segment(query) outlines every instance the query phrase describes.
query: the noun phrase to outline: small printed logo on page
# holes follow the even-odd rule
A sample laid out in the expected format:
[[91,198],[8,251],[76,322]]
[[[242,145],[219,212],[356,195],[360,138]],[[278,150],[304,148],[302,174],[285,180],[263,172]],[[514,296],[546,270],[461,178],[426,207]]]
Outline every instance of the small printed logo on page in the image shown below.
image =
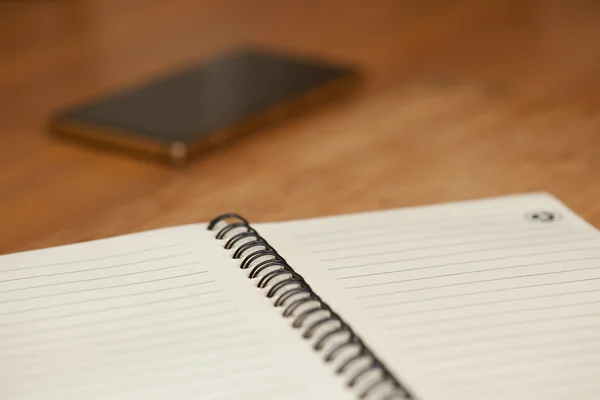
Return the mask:
[[553,222],[558,221],[562,218],[560,214],[556,212],[548,211],[537,211],[531,212],[526,214],[526,218],[531,221],[538,222]]

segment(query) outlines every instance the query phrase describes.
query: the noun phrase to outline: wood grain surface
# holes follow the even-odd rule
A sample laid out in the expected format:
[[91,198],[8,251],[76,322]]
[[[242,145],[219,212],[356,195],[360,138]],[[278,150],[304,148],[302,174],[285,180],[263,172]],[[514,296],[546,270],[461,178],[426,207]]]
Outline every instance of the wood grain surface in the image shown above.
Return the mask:
[[[400,1],[297,1],[249,0],[225,2],[175,1],[67,1],[0,1],[0,254],[172,225],[205,221],[222,212],[237,211],[253,221],[272,221],[537,191],[550,191],[596,226],[600,225],[600,3],[592,1]],[[322,59],[354,63],[366,73],[365,85],[350,99],[245,137],[210,153],[181,170],[54,140],[45,130],[49,114],[66,106],[141,81],[196,60],[205,59],[243,43]]]

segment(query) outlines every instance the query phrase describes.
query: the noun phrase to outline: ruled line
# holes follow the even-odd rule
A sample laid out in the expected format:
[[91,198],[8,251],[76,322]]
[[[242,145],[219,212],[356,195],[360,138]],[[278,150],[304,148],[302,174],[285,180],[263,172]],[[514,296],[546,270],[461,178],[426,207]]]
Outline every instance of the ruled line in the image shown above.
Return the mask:
[[21,277],[3,280],[0,280],[0,284],[10,282],[25,280],[30,279],[41,278],[64,275],[83,273],[85,272],[103,270],[125,266],[135,265],[150,262],[164,260],[184,256],[192,254],[188,252],[189,253],[184,253],[174,254],[162,257],[157,258],[149,259],[126,263],[117,264],[106,266],[80,270],[59,272],[47,274],[39,275],[34,275],[25,277]]
[[[600,255],[596,257],[591,257],[576,259],[571,259],[556,261],[541,263],[543,262],[538,263],[524,264],[504,267],[472,271],[467,271],[431,276],[408,279],[390,282],[385,282],[389,284],[396,283],[401,283],[419,281],[440,278],[455,276],[467,275],[491,272],[495,272],[499,270],[505,270],[523,268],[540,265],[556,264],[568,262],[593,260],[594,259],[600,259]],[[494,278],[498,280],[507,279],[524,276],[534,276],[557,273],[563,273],[575,271],[594,269],[600,268],[600,266],[590,267],[583,268],[548,272],[530,275],[515,275],[510,277]],[[386,295],[394,295],[403,293],[403,291],[396,291],[392,292],[387,292],[358,297],[359,298],[369,298],[380,297]],[[385,303],[391,305],[399,303]]]
[[[499,268],[474,271],[468,271],[446,274],[424,277],[407,279],[399,281],[395,281],[395,283],[401,283],[418,281],[441,278],[455,276],[475,274],[483,273],[503,269],[511,269],[522,268],[527,267],[532,265],[505,267]],[[563,273],[577,271],[596,269],[600,269],[600,266],[596,266],[594,267],[590,267],[566,270],[548,272],[535,274],[521,275],[492,279],[494,280],[498,280],[522,277],[534,276],[547,275],[558,273]],[[580,261],[585,259],[578,259],[574,260],[564,260],[560,262]],[[592,257],[586,259],[588,260],[593,259],[600,259],[600,256],[596,257]],[[549,263],[540,263],[537,265],[544,265]],[[402,293],[401,291],[398,293]]]
[[[115,364],[115,370],[122,379],[113,379],[109,383],[95,380],[96,387],[88,383],[85,387],[79,386],[95,394],[102,390],[111,389],[118,389],[120,385],[125,382],[129,383],[132,375],[136,378],[136,388],[148,388],[142,383],[149,382],[154,383],[161,382],[159,389],[166,382],[181,381],[191,375],[197,378],[192,382],[196,382],[200,378],[199,385],[201,384],[204,389],[208,386],[216,386],[229,391],[232,385],[224,386],[219,381],[230,380],[234,377],[241,374],[243,379],[236,378],[236,382],[242,382],[246,379],[253,382],[261,377],[270,378],[279,374],[272,364],[272,358],[260,353],[257,357],[245,358],[238,358],[238,363],[223,363],[211,362],[208,369],[198,368],[198,359],[190,357],[177,359],[165,358],[141,365],[133,364]],[[53,375],[30,381],[39,384],[45,384],[42,388],[46,396],[48,392],[48,383],[57,383],[64,388],[65,383],[60,381],[65,378],[69,379],[68,385],[70,394],[79,387],[73,384],[78,382],[77,376],[85,375],[90,371],[86,368],[80,368],[75,371],[71,371],[68,376]],[[148,396],[139,396],[139,391],[135,398],[143,398]],[[87,396],[79,394],[79,399]],[[189,371],[190,366],[195,367]],[[279,380],[285,376],[280,375]],[[115,363],[106,363],[110,365]]]
[[[252,388],[246,387],[234,393],[239,398],[252,399],[256,398],[263,400],[274,399],[281,400],[284,393],[286,400],[303,399],[309,398],[306,392],[306,387],[296,382],[284,382],[283,385],[281,381],[275,382],[270,380],[265,382],[268,385],[263,387],[258,387],[254,384]],[[231,399],[231,393],[218,395],[210,400],[227,400]]]
[[[411,346],[411,350],[437,350],[445,348],[449,348],[449,346],[459,346],[464,344],[481,343],[492,343],[497,340],[516,338],[524,339],[535,335],[536,343],[520,343],[516,348],[534,348],[545,347],[551,344],[557,344],[561,342],[538,342],[545,335],[550,335],[568,332],[569,334],[596,330],[600,327],[600,323],[586,326],[573,328],[558,327],[558,329],[545,329],[527,332],[515,332],[499,335],[491,335],[480,337],[462,338],[461,340],[445,341],[426,344],[422,344],[418,346]],[[566,341],[561,343],[568,344],[577,344],[585,341],[585,339],[578,338],[576,342],[570,341]],[[477,349],[477,356],[486,354],[487,350]],[[600,343],[597,336],[586,340]],[[498,348],[488,349],[489,353],[497,352]],[[508,350],[514,347],[501,347],[502,350]],[[454,348],[460,352],[464,352],[464,348]],[[431,358],[424,357],[426,360]],[[559,339],[567,339],[563,337]]]
[[[304,246],[317,246],[321,245],[362,239],[367,238],[386,238],[392,236],[407,234],[413,235],[418,232],[425,233],[433,231],[461,230],[482,229],[482,222],[476,222],[467,225],[463,224],[459,225],[437,226],[423,226],[399,229],[396,227],[390,226],[380,227],[379,232],[373,233],[368,233],[352,230],[348,232],[359,232],[359,234],[348,236],[336,237],[329,239],[322,239],[317,241],[301,242]],[[496,223],[487,223],[486,229],[490,228],[507,226],[511,226],[504,221]]]
[[[264,379],[270,384],[266,387],[271,387],[274,381],[279,382],[289,379],[289,375],[282,373],[281,366],[270,363],[266,363],[267,359],[261,359],[259,363],[252,359],[247,362],[239,362],[234,365],[229,364],[220,366],[217,369],[216,366],[209,370],[200,371],[196,368],[190,370],[174,368],[166,370],[169,372],[175,372],[175,374],[161,374],[170,363],[154,364],[150,365],[151,368],[137,368],[133,367],[135,376],[142,379],[136,379],[136,383],[139,387],[146,388],[146,383],[150,382],[154,384],[159,383],[160,387],[172,387],[174,382],[190,382],[189,379],[202,379],[201,383],[203,390],[208,390],[209,393],[215,390],[223,390],[230,393],[232,388],[236,389],[240,387],[244,387],[244,381],[253,384]],[[191,363],[197,367],[199,361],[195,360]],[[149,398],[147,393],[137,398]],[[98,388],[94,388],[93,393],[97,393]],[[236,386],[232,386],[231,382],[236,382]],[[103,387],[102,381],[97,383]]]
[[[407,243],[418,242],[426,240],[434,240],[439,239],[452,238],[457,236],[457,232],[454,232],[441,235],[425,236],[418,237],[411,235],[410,239],[398,239],[387,241],[380,241],[376,243],[365,243],[367,244],[358,243],[354,245],[316,250],[311,251],[312,254],[316,254],[332,252],[343,250],[353,250],[359,248],[379,247],[385,245],[403,244]],[[452,228],[458,230],[458,232],[467,236],[476,234],[479,235],[492,234],[515,233],[514,224],[503,224],[502,226],[506,225],[508,229],[496,230],[491,230],[487,227],[480,229],[469,229],[466,233],[463,228]],[[550,227],[538,225],[539,226],[533,226],[528,229],[522,229],[518,232],[527,232],[527,233],[543,231],[550,231],[555,230]],[[371,235],[367,235],[360,238],[371,238]],[[394,236],[394,233],[386,236]],[[437,228],[436,232],[440,230]]]
[[[176,345],[189,345],[191,342],[182,342],[181,337],[200,332],[204,332],[208,329],[212,330],[227,327],[236,327],[245,321],[236,320],[193,327],[185,326],[181,329],[165,331],[161,331],[152,335],[144,334],[122,339],[118,339],[118,343],[114,339],[95,341],[87,341],[75,346],[62,347],[58,349],[53,347],[49,348],[44,351],[37,350],[26,353],[0,353],[4,357],[13,357],[23,361],[28,358],[43,358],[45,354],[55,353],[82,346],[98,346],[110,344],[118,344],[120,345],[134,342],[134,346],[129,346],[121,351],[119,351],[119,356],[124,355],[138,354],[139,350],[145,351],[150,350],[158,350],[172,348]],[[255,332],[249,329],[240,329],[229,332],[218,332],[211,335],[206,335],[202,336],[202,344],[213,343],[228,339],[232,337],[237,337],[243,339],[242,344],[256,344],[256,338],[249,336]],[[152,339],[165,338],[171,339],[166,341],[145,343],[145,345],[139,345],[140,340]],[[241,344],[237,341],[227,340],[226,345],[223,349],[229,349],[235,344]],[[73,340],[73,337],[66,337],[61,341],[66,341]],[[44,344],[56,344],[56,340],[51,342],[44,342]],[[216,349],[212,346],[208,346],[212,352]],[[83,335],[79,337],[89,337],[89,335]]]
[[[515,245],[495,247],[485,248],[486,249],[471,250],[456,252],[432,255],[418,257],[407,259],[391,260],[383,262],[363,264],[359,266],[388,264],[396,262],[428,259],[460,255],[466,255],[491,251],[502,250],[509,250],[521,248],[527,248],[560,244],[569,244],[593,241],[598,241],[598,238],[589,238],[587,239],[572,240],[566,241],[562,240],[554,241],[550,241],[539,243],[527,243],[519,245]],[[346,259],[363,257],[361,255],[356,257],[350,257]],[[322,261],[334,261],[332,260],[319,260]],[[396,253],[405,252],[407,251],[399,251]],[[355,267],[359,265],[354,265],[351,267]]]
[[[487,379],[489,385],[489,379],[493,379],[494,383],[507,381],[511,385],[515,384],[515,382],[506,380],[507,377],[514,376],[515,373],[522,377],[525,372],[528,380],[536,376],[540,377],[539,373],[541,373],[542,382],[545,380],[554,383],[556,379],[557,374],[548,374],[548,372],[557,369],[569,371],[576,373],[575,377],[583,372],[589,373],[589,369],[583,369],[577,370],[568,367],[583,366],[600,366],[600,359],[584,360],[574,358],[573,363],[567,363],[556,365],[547,365],[542,368],[538,366],[530,366],[526,369],[520,369],[500,372],[496,371],[490,375],[478,376],[475,382],[483,382]],[[455,376],[453,380],[446,379],[445,381],[455,384],[458,382],[464,383],[471,386],[474,382],[466,383],[456,379],[456,378],[461,379]],[[522,382],[519,384],[530,385],[531,381],[529,382]],[[569,384],[573,385],[572,376],[571,378]],[[491,386],[495,389],[498,386]],[[557,376],[564,375],[565,374],[560,374]]]
[[[0,294],[8,293],[25,290],[64,285],[76,283],[81,283],[102,280],[115,278],[136,275],[165,270],[186,266],[197,264],[200,262],[192,262],[188,263],[174,265],[170,266],[153,269],[149,269],[142,271],[134,272],[125,274],[113,275],[105,277],[92,278],[80,280],[54,283],[20,288],[18,288],[0,291]],[[205,273],[208,271],[198,271],[201,273]]]
[[[501,299],[489,301],[479,302],[457,305],[426,309],[401,312],[390,314],[386,314],[386,316],[394,316],[394,317],[418,314],[420,315],[435,312],[453,310],[462,309],[471,307],[492,305],[493,304],[498,304],[516,301],[528,300],[546,298],[554,298],[569,295],[573,295],[596,292],[600,291],[600,287],[599,289],[582,290],[563,293],[557,293],[524,297],[522,297],[511,299]],[[386,304],[378,304],[365,307],[368,309],[375,309],[395,305],[405,305],[401,303],[388,303]]]
[[[270,356],[260,352],[256,349],[247,347],[239,347],[237,352],[227,352],[219,357],[214,357],[215,350],[197,353],[213,356],[205,359],[206,363],[201,366],[205,367],[208,363],[212,366],[205,370],[195,368],[201,376],[206,375],[206,371],[213,375],[218,369],[226,369],[230,372],[233,366],[240,367],[244,370],[250,366],[258,366],[271,367],[267,361],[273,361]],[[198,366],[198,359],[194,358],[186,357],[188,362],[182,362],[181,358],[173,360],[166,358],[169,362],[157,363],[149,364],[153,367],[157,367],[158,370],[171,365],[176,365],[178,370],[187,364],[196,367]],[[135,369],[133,372],[137,374],[140,369],[138,365],[130,365],[130,369]],[[219,375],[223,375],[223,371],[220,371]],[[225,361],[234,361],[232,362],[222,363]],[[107,363],[110,365],[115,363]],[[243,349],[245,351],[239,351]]]
[[[542,395],[547,396],[549,391],[554,395],[560,394],[564,398],[574,398],[582,400],[587,399],[595,399],[600,389],[600,382],[593,380],[587,379],[585,375],[581,376],[581,374],[576,378],[580,380],[575,385],[572,381],[568,382],[554,382],[550,385],[541,386],[539,385],[533,388],[534,394],[540,398]],[[517,393],[525,394],[525,397],[520,397],[523,399],[532,399],[532,391],[531,382],[524,384],[530,387],[515,387],[515,385],[505,385],[495,390],[495,392],[501,396],[500,399],[504,400],[506,396],[504,389],[508,389],[513,396]],[[586,381],[582,381],[581,378],[586,379]],[[591,397],[582,397],[589,395]],[[592,372],[596,374],[599,372]],[[564,391],[561,393],[558,391]],[[543,399],[548,397],[542,397]]]
[[[510,385],[494,386],[491,394],[489,386],[482,389],[481,386],[473,392],[473,387],[469,387],[469,392],[463,387],[462,396],[468,398],[472,397],[477,398],[484,396],[486,400],[505,400],[509,393],[515,400],[520,399],[528,400],[537,399],[548,399],[548,392],[553,396],[561,395],[560,399],[571,398],[582,400],[596,400],[596,394],[600,389],[600,385],[596,382],[592,382],[584,375],[579,374],[576,378],[578,380],[574,382],[572,376],[568,382],[559,382],[555,381],[550,385],[531,385],[536,382],[520,382],[520,385]],[[580,379],[588,379],[585,381]]]
[[506,372],[502,374],[497,373],[493,376],[473,377],[469,376],[471,381],[443,379],[444,384],[451,386],[456,390],[460,390],[461,398],[495,400],[519,400],[558,399],[597,400],[597,391],[600,386],[596,383],[590,387],[590,381],[594,380],[598,374],[597,363],[582,362],[557,372],[555,367],[549,371],[545,369],[535,370],[529,370],[513,376]]
[[[593,393],[588,389],[591,382],[596,389],[592,392],[595,394],[600,385],[595,379],[599,371],[591,369],[582,369],[576,370],[563,368],[560,374],[555,374],[547,375],[546,368],[542,371],[546,374],[541,376],[532,374],[531,372],[525,375],[519,375],[526,380],[509,380],[505,379],[501,376],[492,382],[479,378],[475,380],[471,378],[467,382],[455,379],[450,381],[452,385],[463,390],[468,390],[465,398],[488,399],[493,399],[489,396],[496,395],[492,398],[505,400],[509,394],[511,399],[525,399],[529,400],[541,398],[545,399],[548,397],[539,397],[546,391],[550,391],[554,397],[559,389],[568,389],[567,393],[562,393],[559,399],[576,399],[580,400],[589,399],[593,397],[580,397],[582,387],[589,386],[584,393]],[[516,392],[525,393],[525,396],[514,397]],[[540,385],[548,380],[549,376],[552,382],[548,385]],[[558,382],[558,378],[566,378],[567,381]],[[597,400],[597,395],[592,398]],[[571,374],[575,371],[575,375]],[[506,372],[502,375],[506,376]],[[577,397],[573,396],[577,393]],[[532,379],[535,377],[539,379]]]
[[[227,391],[231,388],[231,380],[237,376],[253,382],[262,375],[269,380],[269,383],[272,384],[274,379],[277,381],[285,380],[288,376],[281,374],[281,366],[269,364],[268,365],[254,364],[254,367],[259,367],[262,369],[253,368],[252,362],[250,365],[239,362],[235,365],[241,367],[239,370],[234,370],[231,365],[223,366],[223,369],[228,370],[225,375],[223,370],[218,370],[214,369],[210,371],[203,372],[201,376],[203,380],[203,386],[212,384],[221,385],[220,381],[226,381],[228,385]],[[184,376],[179,375],[173,376],[166,379],[161,379],[161,382],[172,382],[175,380],[183,378],[187,378],[190,374],[184,374]],[[190,372],[192,376],[198,375],[195,370]],[[263,375],[268,374],[267,377]]]
[[[462,326],[458,328],[446,329],[438,329],[434,332],[421,332],[413,334],[409,334],[406,332],[402,332],[402,341],[406,338],[421,338],[434,337],[438,335],[453,334],[464,332],[466,329],[470,332],[481,331],[509,326],[514,326],[514,321],[505,321],[503,322],[474,326]],[[564,316],[555,316],[540,318],[530,319],[526,321],[519,321],[518,325],[535,324],[542,322],[550,322],[592,317],[597,317],[599,312],[592,312],[594,313],[575,314]],[[387,330],[393,331],[399,329],[407,329],[407,324],[397,324],[384,328]]]
[[[131,297],[148,294],[162,292],[179,289],[197,286],[210,283],[214,283],[216,281],[213,280],[209,281],[199,282],[186,285],[176,286],[153,290],[119,295],[114,296],[68,302],[32,308],[0,313],[0,316],[14,315],[17,314],[35,311],[39,311],[73,305],[83,304],[102,301],[111,300],[119,298]],[[205,294],[211,294],[221,292],[223,291],[221,289],[209,292],[202,292]]]
[[[454,247],[464,245],[500,242],[504,241],[528,238],[528,236],[508,238],[481,239],[469,241],[465,241],[446,244],[439,244],[408,248],[400,250],[389,250],[371,253],[363,253],[356,255],[351,255],[324,259],[320,259],[319,261],[326,262],[344,260],[392,254],[398,254],[415,251],[433,249],[437,249],[447,247]],[[556,242],[531,243],[521,244],[523,245],[513,245],[500,248],[500,249],[531,246],[535,246],[558,243]],[[559,232],[558,234],[536,236],[535,239],[541,240],[544,239],[558,237],[564,239],[569,236],[563,232]],[[482,249],[480,250],[471,250],[455,254],[468,254],[471,252],[487,251],[487,249]],[[576,238],[583,235],[588,236],[588,233],[582,232],[571,236]],[[585,240],[597,240],[591,237],[588,239],[583,239],[575,240],[574,242]],[[572,243],[574,241],[568,241],[564,243]],[[562,239],[559,243],[563,243]],[[494,251],[496,248],[492,248]]]
[[[126,287],[140,285],[150,283],[160,282],[173,279],[184,278],[202,274],[207,272],[205,271],[196,272],[168,277],[130,283],[118,285],[107,286],[94,288],[75,290],[71,291],[47,294],[16,299],[12,299],[3,301],[0,301],[0,304],[12,303],[21,301],[34,300],[42,298],[73,294],[92,291],[105,290]],[[215,281],[213,280],[212,281],[208,281],[205,283],[211,283]]]
[[[546,286],[561,285],[565,284],[587,282],[592,281],[596,281],[600,280],[600,277],[596,277],[594,278],[590,278],[566,281],[554,282],[541,284],[518,286],[513,287],[496,289],[479,291],[464,293],[449,295],[407,300],[396,303],[399,304],[406,304],[422,302],[432,301],[451,298],[464,297],[474,295],[508,291],[539,287]],[[362,298],[369,297],[375,297],[378,295],[374,294],[375,295],[362,296]],[[387,294],[398,294],[398,292],[388,292]]]
[[[256,365],[256,361],[264,362],[268,360],[272,360],[271,357],[254,348],[245,346],[244,347],[240,347],[229,349],[206,349],[210,351],[202,351],[194,354],[195,356],[200,355],[204,355],[211,356],[203,360],[203,367],[209,364],[214,367],[208,370],[213,374],[216,363],[223,364],[221,368],[226,369],[230,369],[233,365],[238,366],[241,360]],[[192,366],[197,366],[198,362],[198,358],[188,356],[174,359],[170,357],[155,360],[151,365],[155,367],[163,368],[170,365],[176,365],[179,369],[186,364],[182,359],[187,359]],[[118,359],[114,360],[111,359],[112,362],[103,363],[104,366],[118,364],[123,361]],[[136,365],[130,365],[130,369],[135,369],[135,374],[141,369]],[[157,363],[156,361],[160,361],[166,359],[170,362]],[[202,369],[198,369],[199,375],[204,375]],[[227,350],[223,355],[222,350]],[[237,350],[235,353],[229,350]],[[246,341],[242,344],[248,344]],[[215,352],[218,356],[215,357]],[[243,366],[248,367],[247,364]],[[224,365],[227,360],[228,362]],[[96,366],[95,362],[93,365]]]
[[[570,357],[588,355],[596,357],[600,355],[600,349],[594,349],[586,348],[577,350],[573,349],[569,350],[564,350],[570,346],[587,343],[598,343],[597,337],[594,338],[580,339],[576,342],[553,343],[548,349],[550,353],[542,353],[536,352],[534,356],[536,360],[552,361],[561,356],[566,356]],[[488,366],[501,367],[507,367],[516,362],[531,361],[531,354],[517,354],[516,356],[487,360],[484,362],[478,357],[465,359],[464,361],[478,361],[476,362],[461,362],[458,366],[454,362],[452,366],[453,369],[458,367],[463,368],[467,367],[471,368],[490,367]],[[429,371],[438,371],[442,372],[449,367],[444,366],[440,368],[430,368]],[[527,348],[538,348],[545,349],[537,343]],[[557,354],[561,348],[566,354]],[[426,356],[423,360],[429,360]]]
[[[71,329],[88,326],[100,325],[120,321],[133,320],[149,316],[153,316],[180,311],[188,310],[201,307],[197,305],[190,305],[188,306],[171,309],[138,314],[124,317],[87,322],[86,323],[74,324],[50,328],[35,330],[29,330],[26,332],[22,332],[9,335],[0,335],[0,339],[5,339],[15,337],[21,337],[28,336],[40,333],[47,334],[45,333]],[[237,308],[236,309],[226,310],[213,313],[209,313],[203,314],[203,317],[224,315],[233,312],[238,312]]]
[[0,273],[10,272],[22,270],[27,270],[32,269],[49,267],[54,266],[75,264],[108,259],[118,257],[147,252],[155,250],[159,250],[183,245],[183,243],[174,243],[172,244],[144,249],[123,253],[115,254],[107,256],[84,259],[55,263],[39,265],[22,267],[17,268],[13,269],[4,270],[0,270]]
[[[204,390],[208,387],[215,387],[229,391],[232,387],[237,388],[241,382],[256,382],[256,379],[268,379],[270,384],[273,384],[273,379],[280,381],[290,376],[281,374],[281,366],[272,363],[272,358],[268,358],[271,363],[265,363],[267,359],[260,359],[260,364],[254,359],[243,359],[234,364],[216,365],[207,370],[198,369],[198,360],[192,359],[190,363],[196,367],[191,370],[180,368],[165,368],[174,364],[170,362],[144,364],[145,368],[130,365],[129,370],[133,369],[136,378],[136,387],[145,388],[144,382],[159,383],[159,387],[168,387],[165,383],[181,381],[183,378],[188,384],[191,377],[195,383],[197,380]],[[105,388],[106,382],[96,382],[101,388],[93,388],[93,393],[97,394],[97,389]],[[122,374],[126,374],[127,368],[116,369]],[[148,398],[148,395],[141,395],[134,398]],[[174,372],[175,374],[167,374],[163,372]],[[185,366],[185,362],[178,364]],[[209,393],[216,389],[209,389]],[[237,384],[232,386],[232,381]],[[86,398],[81,396],[78,398]]]
[[[494,312],[493,313],[475,314],[464,316],[456,316],[449,318],[440,318],[433,320],[417,322],[411,322],[410,327],[423,326],[448,322],[462,321],[475,318],[496,316],[498,315],[515,314],[532,311],[547,310],[553,309],[596,304],[600,303],[600,299],[592,301],[568,304],[564,304],[549,306],[525,308],[514,310],[506,310]],[[379,319],[385,319],[384,317]]]
[[[450,265],[455,265],[480,262],[485,261],[491,261],[514,258],[552,254],[557,254],[565,252],[592,250],[600,250],[599,246],[594,246],[592,247],[587,247],[571,249],[551,250],[534,253],[529,253],[505,256],[480,259],[468,260],[452,263],[436,264],[424,267],[420,267],[417,269],[424,269],[432,267],[442,267]],[[395,264],[407,261],[423,260],[438,257],[437,255],[433,257],[429,256],[412,258],[399,259],[379,262],[375,263],[357,264],[353,265],[330,268],[326,270],[338,270],[364,267],[371,266],[377,266],[391,264]],[[444,257],[448,255],[439,255]]]
[[[590,259],[594,259],[597,257],[587,257],[585,258],[569,259],[549,261],[536,263],[520,264],[514,266],[500,267],[491,270],[498,270],[540,265],[555,264],[565,262],[585,261]],[[397,272],[405,272],[424,269],[436,268],[480,262],[496,260],[498,259],[487,259],[485,260],[475,260],[466,262],[462,262],[445,264],[406,269]],[[348,289],[354,289],[375,286],[379,286],[393,284],[402,282],[404,281],[387,281],[385,282],[348,287]],[[358,299],[397,294],[397,290],[392,292],[385,292],[368,295],[359,296]],[[522,256],[512,256],[506,258],[515,258],[528,257],[532,255],[526,255]],[[575,249],[569,251],[591,250],[589,249]],[[479,270],[482,271],[491,271],[489,270]],[[596,248],[592,249],[596,251]]]
[[[444,288],[469,285],[478,283],[482,283],[500,281],[505,280],[525,278],[537,276],[552,275],[581,271],[586,270],[600,269],[600,265],[595,267],[592,267],[576,269],[564,271],[554,271],[545,273],[541,273],[521,275],[499,278],[465,282],[443,285],[433,286],[421,288],[410,289],[396,292],[399,293],[406,293],[422,291],[426,290]],[[539,286],[546,286],[550,284],[543,284]]]
[[[576,251],[595,250],[600,250],[600,247],[589,247],[587,248],[582,248],[563,250],[551,251],[543,253],[526,254],[502,257],[497,257],[486,259],[468,260],[468,261],[453,263],[448,263],[441,265],[434,265],[433,267],[441,267],[445,266],[467,264],[485,261],[493,261],[511,258],[516,258],[529,257],[534,255],[555,254],[559,254]],[[401,270],[387,271],[372,273],[338,277],[337,280],[343,280],[359,278],[370,276],[375,276],[401,273],[411,270],[409,269],[403,269]],[[349,287],[353,288],[371,286],[378,286],[379,284],[368,285]],[[420,267],[417,269],[427,269],[432,267],[430,266],[425,267]],[[395,283],[395,281],[388,283]],[[593,259],[598,257],[592,257]]]
[[[119,334],[125,332],[130,333],[136,330],[143,330],[147,332],[152,328],[159,326],[190,322],[204,319],[207,314],[200,314],[193,316],[189,316],[166,320],[154,321],[150,323],[119,328],[99,331],[94,331],[95,335],[91,336],[88,331],[75,335],[56,337],[52,339],[46,339],[34,341],[27,341],[24,343],[19,343],[20,347],[40,346],[59,343],[83,338],[98,337],[105,338],[110,335]],[[200,329],[215,328],[219,328],[225,326],[233,326],[245,323],[244,319],[238,319],[213,323],[209,325],[202,325]],[[97,342],[92,342],[92,344],[112,343],[114,339]],[[146,337],[154,337],[161,336],[157,334],[149,335],[146,333]],[[183,332],[191,328],[187,327],[176,331]],[[233,312],[223,312],[224,316]],[[221,315],[212,313],[209,316]]]
[[[432,222],[436,224],[440,222],[449,221],[454,221],[477,220],[477,225],[481,225],[481,218],[495,217],[505,217],[507,216],[514,217],[515,213],[510,213],[502,212],[504,213],[499,213],[476,215],[472,214],[468,216],[454,217],[444,218],[446,217],[438,217],[434,219],[414,220],[404,221],[400,220],[394,221],[386,220],[385,225],[383,222],[375,225],[371,225],[356,227],[349,227],[330,230],[321,230],[318,232],[314,232],[303,234],[298,234],[294,236],[297,238],[310,237],[310,238],[329,235],[339,233],[343,233],[376,229],[380,230],[386,228],[390,228],[390,223],[397,224],[401,224],[410,228],[414,228],[416,226],[422,226]],[[527,222],[524,219],[523,222]]]
[[[60,315],[43,318],[38,318],[30,320],[14,322],[4,324],[0,324],[0,328],[9,328],[34,323],[51,321],[64,319],[77,316],[88,315],[109,311],[113,311],[133,308],[156,304],[167,303],[173,301],[198,297],[205,295],[208,293],[196,293],[187,295],[164,299],[155,300],[147,302],[118,306],[101,309],[90,310],[74,313]],[[204,306],[208,306],[230,302],[230,299],[226,299],[205,303],[195,304],[199,307]]]

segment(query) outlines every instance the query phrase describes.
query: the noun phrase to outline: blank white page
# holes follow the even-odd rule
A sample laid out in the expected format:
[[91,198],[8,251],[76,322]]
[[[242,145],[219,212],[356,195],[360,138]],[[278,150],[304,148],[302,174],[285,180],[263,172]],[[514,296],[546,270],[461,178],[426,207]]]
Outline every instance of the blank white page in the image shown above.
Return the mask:
[[357,331],[406,383],[426,400],[450,399],[555,400],[569,398],[591,400],[600,398],[600,234],[550,195],[532,194],[458,203],[273,224],[260,224],[255,226],[330,305],[339,311]]
[[265,399],[346,398],[341,385],[312,353],[289,325],[255,287],[202,224],[160,230],[86,243],[4,256],[0,256],[0,398],[4,400],[87,399],[131,400],[136,399]]

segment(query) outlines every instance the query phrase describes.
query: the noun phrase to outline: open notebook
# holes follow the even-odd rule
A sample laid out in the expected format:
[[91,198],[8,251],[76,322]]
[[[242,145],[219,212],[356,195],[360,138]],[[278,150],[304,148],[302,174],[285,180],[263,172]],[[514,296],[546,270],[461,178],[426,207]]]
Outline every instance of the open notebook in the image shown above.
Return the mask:
[[225,215],[208,224],[189,225],[0,257],[0,398],[4,400],[77,399],[337,399],[510,400],[599,399],[600,390],[600,234],[549,194],[532,194],[432,206],[279,223],[251,224],[234,215]]

